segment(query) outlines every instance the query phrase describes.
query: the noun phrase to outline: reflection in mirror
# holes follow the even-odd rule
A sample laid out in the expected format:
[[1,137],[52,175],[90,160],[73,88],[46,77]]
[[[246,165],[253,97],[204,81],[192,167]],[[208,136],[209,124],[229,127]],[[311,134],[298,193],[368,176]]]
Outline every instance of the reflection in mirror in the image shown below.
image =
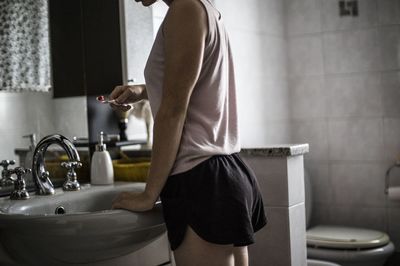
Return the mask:
[[[22,166],[31,168],[29,157],[33,155],[29,151],[31,143],[30,139],[22,137],[31,134],[36,134],[37,141],[47,135],[57,133],[61,134],[72,140],[74,136],[87,139],[88,131],[86,109],[86,96],[77,97],[53,98],[53,92],[51,88],[50,69],[49,29],[48,20],[48,5],[47,0],[8,0],[0,2],[0,126],[0,160],[16,160],[16,164],[10,167]],[[11,189],[11,186],[2,186],[0,190],[0,195]],[[62,153],[55,152],[52,159],[62,158]],[[55,146],[51,146],[48,150],[60,150]],[[51,172],[50,160],[51,153],[49,153],[49,169]],[[27,180],[28,185],[32,186],[32,180]]]

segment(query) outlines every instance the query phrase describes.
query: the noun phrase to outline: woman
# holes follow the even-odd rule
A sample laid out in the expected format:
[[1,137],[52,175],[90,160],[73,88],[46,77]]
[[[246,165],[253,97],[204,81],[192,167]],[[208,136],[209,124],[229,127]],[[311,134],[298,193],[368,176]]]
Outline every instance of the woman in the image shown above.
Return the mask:
[[[109,96],[120,104],[149,99],[154,117],[154,128],[152,158],[145,191],[141,193],[123,192],[115,200],[112,207],[138,211],[150,210],[160,195],[169,239],[178,266],[192,265],[248,265],[247,245],[253,243],[253,233],[263,227],[266,223],[262,200],[254,176],[237,154],[240,150],[237,119],[235,87],[233,65],[229,43],[220,14],[208,0],[164,0],[169,9],[157,35],[145,69],[146,85],[117,86]],[[146,6],[152,5],[157,0],[134,0]],[[112,107],[124,110],[124,106],[114,105]]]

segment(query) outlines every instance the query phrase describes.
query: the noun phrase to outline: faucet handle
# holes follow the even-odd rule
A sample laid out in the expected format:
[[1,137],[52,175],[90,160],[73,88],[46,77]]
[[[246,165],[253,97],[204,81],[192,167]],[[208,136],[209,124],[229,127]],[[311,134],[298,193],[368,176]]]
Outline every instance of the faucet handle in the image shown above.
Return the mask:
[[68,191],[76,191],[80,189],[80,185],[78,181],[77,180],[77,175],[75,171],[76,168],[78,168],[82,167],[82,163],[77,161],[70,161],[68,162],[62,162],[60,165],[68,170],[66,178],[66,180],[63,185],[63,190]]
[[13,165],[17,162],[14,160],[3,160],[0,162],[0,166],[1,166],[5,169],[3,170],[7,170],[7,169],[9,165]]
[[31,169],[27,168],[19,167],[14,168],[16,169],[10,170],[9,170],[11,174],[15,174],[17,177],[16,179],[12,179],[14,184],[14,191],[10,194],[10,199],[14,200],[18,200],[29,199],[30,197],[28,192],[26,189],[26,184],[24,178],[23,178],[26,174],[31,173]]
[[4,167],[3,168],[2,172],[1,170],[0,185],[1,187],[6,186],[12,185],[13,181],[12,177],[11,179],[12,172],[8,169],[9,165],[13,165],[15,164],[15,160],[3,160],[0,162],[0,166]]

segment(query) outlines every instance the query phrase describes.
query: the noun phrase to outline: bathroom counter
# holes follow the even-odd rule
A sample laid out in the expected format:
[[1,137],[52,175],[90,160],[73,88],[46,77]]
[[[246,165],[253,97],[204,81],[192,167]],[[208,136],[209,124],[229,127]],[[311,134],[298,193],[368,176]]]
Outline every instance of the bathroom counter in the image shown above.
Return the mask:
[[261,148],[243,148],[241,151],[242,154],[254,156],[277,157],[284,157],[291,156],[304,155],[304,154],[309,152],[309,144],[282,144],[280,145],[272,145],[267,147]]

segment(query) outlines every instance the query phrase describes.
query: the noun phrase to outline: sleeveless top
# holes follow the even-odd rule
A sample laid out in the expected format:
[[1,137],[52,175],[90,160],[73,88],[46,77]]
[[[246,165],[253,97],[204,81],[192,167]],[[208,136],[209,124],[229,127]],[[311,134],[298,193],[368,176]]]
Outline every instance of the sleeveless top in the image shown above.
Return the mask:
[[[233,62],[229,40],[219,12],[206,0],[199,0],[203,5],[208,17],[208,29],[201,71],[190,98],[180,144],[175,163],[170,174],[172,175],[186,171],[214,155],[225,155],[240,152],[236,98],[236,91]],[[144,71],[147,92],[153,116],[156,116],[161,102],[165,62],[163,22],[158,31]]]

